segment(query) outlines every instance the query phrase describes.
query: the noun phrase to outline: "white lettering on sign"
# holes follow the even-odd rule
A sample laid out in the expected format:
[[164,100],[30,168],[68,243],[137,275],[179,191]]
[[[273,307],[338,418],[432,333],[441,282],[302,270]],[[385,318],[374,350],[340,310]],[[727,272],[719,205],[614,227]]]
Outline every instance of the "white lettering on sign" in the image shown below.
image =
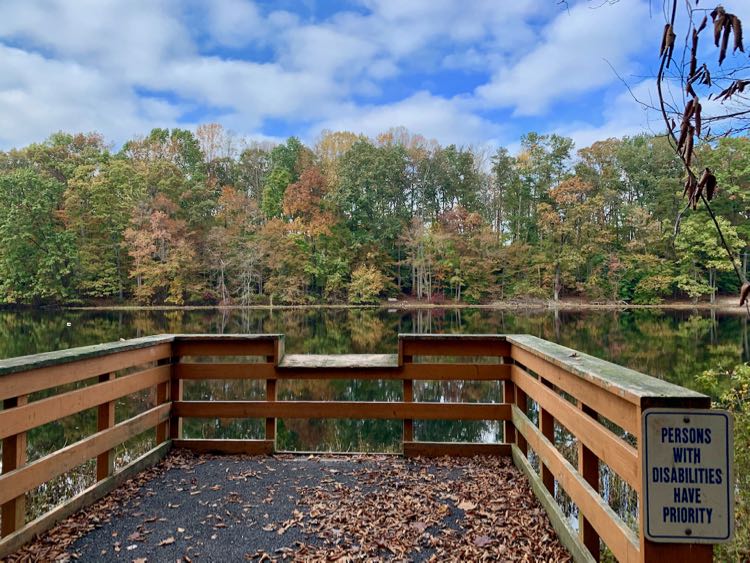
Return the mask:
[[649,409],[643,413],[643,492],[643,498],[646,521],[645,534],[650,541],[676,543],[718,543],[730,540],[733,532],[733,485],[732,470],[733,448],[733,417],[727,411],[687,409]]

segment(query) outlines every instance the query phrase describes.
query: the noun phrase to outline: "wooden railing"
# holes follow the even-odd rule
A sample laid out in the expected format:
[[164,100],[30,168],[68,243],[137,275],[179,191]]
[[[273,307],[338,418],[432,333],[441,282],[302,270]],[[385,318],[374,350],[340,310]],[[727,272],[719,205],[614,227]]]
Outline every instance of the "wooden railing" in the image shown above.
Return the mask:
[[[642,410],[656,406],[710,408],[710,398],[528,335],[400,335],[398,354],[320,356],[314,355],[285,355],[283,335],[166,335],[0,361],[0,437],[3,441],[3,463],[0,487],[2,511],[1,558],[62,518],[101,497],[140,470],[159,461],[173,445],[200,451],[260,454],[276,451],[277,419],[310,418],[395,419],[403,421],[403,454],[408,456],[467,455],[511,455],[517,466],[525,472],[559,535],[577,561],[599,560],[602,543],[621,561],[654,561],[665,556],[677,556],[677,560],[711,561],[711,545],[652,544],[644,539],[640,523],[637,530],[630,529],[598,492],[601,471],[612,471],[640,497],[642,482],[640,424]],[[402,381],[403,395],[401,401],[279,401],[276,383],[286,379],[370,379]],[[92,459],[96,459],[96,484],[32,522],[25,522],[25,495],[34,488]],[[97,408],[97,432],[39,459],[27,463],[25,434],[36,427],[91,408]],[[504,443],[484,444],[416,442],[413,420],[491,420],[504,422]],[[493,403],[430,403],[414,401],[414,380],[482,380],[503,382],[503,396]],[[254,440],[183,439],[182,418],[252,418],[265,420],[265,438]],[[183,400],[184,381],[249,379],[265,381],[265,400],[200,401]],[[113,466],[116,446],[154,427],[157,446],[116,473]],[[145,389],[152,389],[154,402],[146,411],[115,424],[115,400]],[[581,517],[578,531],[574,531],[554,498],[563,490],[577,507]],[[564,428],[577,446],[577,467],[563,454],[563,442],[556,437],[556,428]],[[41,391],[48,395],[62,385],[59,393],[33,400]]]

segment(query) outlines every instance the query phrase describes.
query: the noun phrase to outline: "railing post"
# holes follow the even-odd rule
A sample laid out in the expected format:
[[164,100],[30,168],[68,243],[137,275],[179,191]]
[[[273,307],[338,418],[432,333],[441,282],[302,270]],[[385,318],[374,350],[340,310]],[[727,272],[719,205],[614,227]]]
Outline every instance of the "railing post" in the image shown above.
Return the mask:
[[[26,432],[6,437],[3,441],[2,462],[2,474],[7,473],[24,465],[27,459],[27,439]],[[0,530],[0,536],[6,536],[25,525],[25,493],[2,505],[1,509],[2,519],[2,526]],[[4,400],[3,405],[4,410],[22,406],[28,403],[28,397],[25,395]]]
[[[158,361],[157,365],[170,365],[170,381],[168,381],[158,384],[156,390],[156,406],[172,401],[170,393],[171,389],[171,379],[174,374],[174,365],[171,357]],[[156,425],[156,443],[161,444],[170,438],[170,424],[169,419]]]
[[[276,369],[280,363],[284,354],[284,341],[281,337],[275,341],[274,354],[266,356],[266,361],[273,364]],[[273,449],[276,450],[277,428],[277,419],[274,417],[267,417],[265,425],[265,439],[274,442]],[[276,402],[278,398],[277,383],[277,379],[273,378],[266,380],[266,401],[271,402]]]
[[[413,419],[403,419],[403,431],[402,442],[409,442],[414,441]],[[403,402],[413,402],[413,379],[402,379],[403,398]],[[404,342],[399,336],[398,345],[398,364],[400,368],[405,364],[412,362],[413,358],[411,354],[404,354]]]
[[[511,405],[515,403],[515,386],[512,381],[506,379],[503,383],[503,402]],[[516,430],[512,420],[508,420],[504,422],[504,442],[511,444],[516,442]]]
[[[265,440],[271,440],[275,443],[277,432],[277,419],[273,417],[266,418],[265,435]],[[277,401],[277,379],[266,379],[266,401],[271,402]]]
[[[578,443],[578,471],[582,476],[595,491],[599,492],[599,460],[597,456],[579,440]],[[579,516],[579,534],[585,546],[596,561],[600,561],[601,556],[600,549],[600,540],[599,536],[589,521],[581,513]],[[591,416],[596,419],[598,414],[592,409],[579,401],[579,406],[583,414]]]
[[[183,380],[178,378],[175,367],[176,363],[180,361],[180,357],[175,357],[175,349],[173,343],[173,348],[172,357],[169,395],[169,399],[172,404],[172,412],[174,412],[174,402],[183,401]],[[170,414],[169,423],[169,436],[171,440],[183,439],[183,422],[181,417]]]
[[[680,561],[688,561],[692,563],[709,563],[713,561],[713,544],[658,543],[647,540],[645,536],[645,503],[643,499],[644,492],[641,485],[639,489],[639,522],[640,554],[642,563],[670,563]],[[643,397],[638,412],[638,421],[642,420],[643,412],[650,408],[668,407],[697,408],[711,409],[711,398],[681,399],[677,402],[668,398],[650,397]],[[638,442],[638,455],[640,461],[645,458],[644,440],[639,431]],[[643,465],[639,464],[639,482],[643,484]]]
[[[413,402],[413,380],[409,379],[403,379],[403,402],[408,403]],[[414,441],[413,423],[413,419],[403,419],[403,441]]]
[[[96,462],[96,476],[98,482],[114,474],[114,470],[115,452],[113,448],[98,455]],[[99,405],[97,416],[97,430],[100,431],[112,428],[115,424],[115,401],[110,401]],[[107,373],[99,376],[97,380],[101,383],[115,380],[115,373]]]
[[[527,416],[528,406],[528,401],[526,392],[519,387],[515,385],[515,395],[516,405],[523,414]],[[528,457],[528,444],[526,438],[519,432],[516,433],[517,446],[524,456]]]
[[[539,427],[542,434],[553,444],[555,444],[554,427],[554,418],[551,413],[540,407],[539,408]],[[554,476],[544,463],[540,462],[541,476],[544,486],[550,493],[554,494]],[[549,388],[554,388],[551,383],[543,378],[539,378],[542,384]]]

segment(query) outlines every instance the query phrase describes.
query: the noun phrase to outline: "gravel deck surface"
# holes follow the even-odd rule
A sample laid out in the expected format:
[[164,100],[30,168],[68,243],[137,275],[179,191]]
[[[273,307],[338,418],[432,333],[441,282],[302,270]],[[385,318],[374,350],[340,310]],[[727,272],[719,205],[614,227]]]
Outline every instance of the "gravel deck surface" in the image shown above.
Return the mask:
[[58,559],[98,562],[215,561],[413,561],[563,561],[570,560],[525,479],[508,458],[444,458],[437,460],[407,459],[391,456],[196,456],[177,449],[157,466],[81,513],[75,515],[8,560],[13,561]]

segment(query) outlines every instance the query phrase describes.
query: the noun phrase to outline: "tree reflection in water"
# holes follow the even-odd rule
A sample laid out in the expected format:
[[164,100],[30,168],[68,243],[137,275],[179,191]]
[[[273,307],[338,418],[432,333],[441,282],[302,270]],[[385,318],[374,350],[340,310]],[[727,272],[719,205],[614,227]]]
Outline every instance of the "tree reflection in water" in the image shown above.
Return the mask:
[[[375,309],[277,309],[145,310],[102,311],[44,310],[0,311],[0,357],[10,357],[160,333],[284,333],[286,353],[396,353],[398,333],[529,333],[687,387],[694,387],[694,376],[709,368],[729,367],[750,359],[750,340],[746,317],[686,311],[635,310],[627,311],[509,311],[476,308],[395,310]],[[402,430],[400,421],[366,420],[294,420],[279,421],[278,448],[292,450],[399,451]],[[396,381],[294,381],[280,382],[278,399],[387,401],[401,399],[401,384]],[[96,427],[95,408],[40,427],[29,433],[29,458],[33,460],[93,433]],[[424,441],[501,441],[502,425],[487,422],[415,421],[415,438]],[[415,400],[492,402],[501,399],[501,386],[490,382],[436,382],[418,382],[415,386]],[[185,399],[263,399],[263,382],[230,380],[188,382],[185,387]],[[184,426],[185,437],[228,438],[262,438],[264,425],[262,420],[187,420]],[[47,499],[68,497],[91,481],[91,463],[35,492],[39,499],[28,506],[35,514]],[[605,497],[622,516],[636,513],[633,492],[605,467],[600,478]],[[153,393],[143,392],[118,401],[116,411],[118,421],[147,410],[154,402]],[[118,449],[117,465],[123,465],[154,445],[154,433],[150,430]],[[574,464],[576,454],[575,442],[561,430],[556,442]],[[30,400],[41,398],[44,394],[35,394]]]

